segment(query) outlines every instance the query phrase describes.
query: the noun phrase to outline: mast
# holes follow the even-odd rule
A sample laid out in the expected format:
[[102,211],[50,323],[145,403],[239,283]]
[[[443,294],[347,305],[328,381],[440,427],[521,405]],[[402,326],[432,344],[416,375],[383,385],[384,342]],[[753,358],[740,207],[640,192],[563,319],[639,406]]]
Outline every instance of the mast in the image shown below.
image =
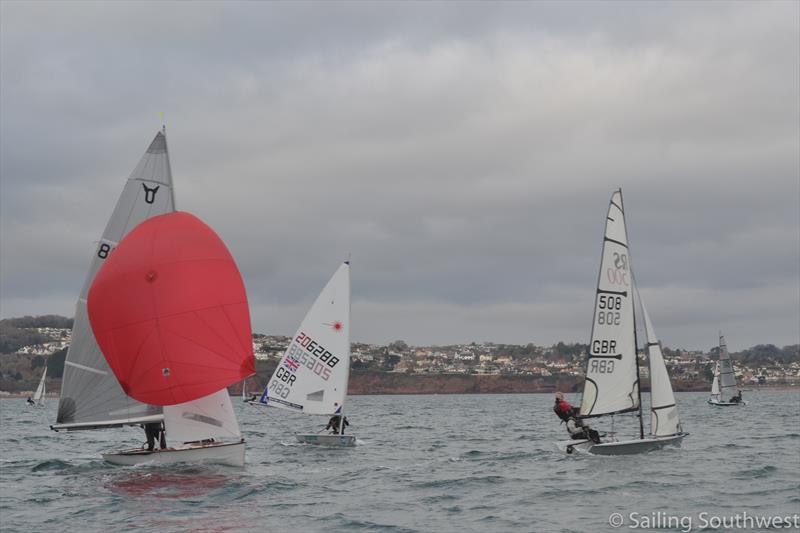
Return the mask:
[[[635,301],[636,301],[634,288],[636,284],[633,272],[632,261],[630,249],[630,243],[627,232],[627,222],[624,227],[626,243],[628,244],[628,263],[631,276],[631,297],[634,304],[633,321],[634,347],[634,355],[636,363],[637,392],[639,405],[638,412],[640,432],[640,439],[644,439],[643,421],[641,392],[641,386],[640,369],[638,353],[638,343],[636,327]],[[620,196],[620,201],[624,213],[624,202],[621,187],[618,189]]]

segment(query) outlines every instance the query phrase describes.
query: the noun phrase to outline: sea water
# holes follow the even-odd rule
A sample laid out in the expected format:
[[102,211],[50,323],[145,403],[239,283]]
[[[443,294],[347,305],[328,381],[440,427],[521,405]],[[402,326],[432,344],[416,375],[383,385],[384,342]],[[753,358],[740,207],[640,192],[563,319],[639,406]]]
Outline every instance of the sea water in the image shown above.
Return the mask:
[[[560,453],[553,443],[567,434],[552,410],[552,394],[359,396],[347,399],[348,431],[359,437],[355,448],[327,448],[297,444],[293,433],[319,431],[328,420],[246,405],[233,398],[247,447],[245,468],[204,465],[118,467],[102,462],[101,451],[142,444],[145,432],[137,428],[55,434],[48,427],[54,420],[57,401],[52,398],[44,409],[26,407],[24,400],[0,400],[0,528],[3,532],[132,531],[176,532],[259,531],[436,531],[624,531],[639,530],[706,531],[732,531],[737,514],[741,531],[758,529],[752,518],[789,518],[800,513],[800,392],[746,392],[747,407],[709,407],[705,393],[676,394],[684,429],[692,434],[681,445],[640,455],[612,457]],[[638,433],[638,420],[621,415],[613,422],[620,438]],[[593,422],[601,430],[611,430],[609,422]],[[579,395],[567,395],[574,405]]]

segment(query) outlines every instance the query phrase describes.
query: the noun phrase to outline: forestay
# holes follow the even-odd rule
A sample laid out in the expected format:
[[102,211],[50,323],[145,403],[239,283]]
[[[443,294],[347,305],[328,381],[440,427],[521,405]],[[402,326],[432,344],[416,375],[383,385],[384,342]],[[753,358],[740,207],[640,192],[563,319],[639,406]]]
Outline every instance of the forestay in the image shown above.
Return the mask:
[[637,370],[632,279],[621,191],[615,191],[612,195],[606,221],[602,256],[596,295],[592,331],[584,390],[580,410],[580,416],[587,417],[632,411],[639,408],[638,374]]
[[165,133],[159,131],[127,181],[111,217],[93,254],[91,264],[76,307],[71,343],[66,358],[57,418],[54,429],[75,429],[114,426],[162,419],[160,407],[143,404],[131,398],[124,393],[102,354],[93,335],[87,314],[87,294],[97,271],[125,235],[142,221],[154,216],[174,211],[173,185]]
[[719,342],[719,376],[720,398],[720,402],[730,402],[733,397],[737,395],[735,376],[731,358],[728,351],[725,339],[720,333]]
[[660,342],[656,335],[645,306],[637,290],[637,294],[644,318],[647,341],[647,347],[650,371],[651,393],[651,434],[657,436],[664,436],[676,434],[681,432],[680,422],[676,404],[668,373],[663,356]]
[[347,393],[350,359],[350,262],[345,262],[339,268],[322,291],[298,329],[260,398],[260,403],[311,414],[332,414],[342,406]]
[[223,389],[205,397],[188,402],[164,407],[164,415],[166,435],[169,440],[183,443],[200,441],[213,438],[241,438],[240,428],[236,419],[227,389]]

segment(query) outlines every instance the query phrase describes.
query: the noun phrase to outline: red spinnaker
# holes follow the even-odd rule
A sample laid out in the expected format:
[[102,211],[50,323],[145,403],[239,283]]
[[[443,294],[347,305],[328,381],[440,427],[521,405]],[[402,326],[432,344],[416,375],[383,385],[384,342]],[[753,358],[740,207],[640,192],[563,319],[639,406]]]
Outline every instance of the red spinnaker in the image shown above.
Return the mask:
[[136,400],[153,405],[171,405],[190,401],[216,392],[255,373],[251,326],[246,292],[240,273],[226,246],[214,231],[195,216],[181,211],[147,219],[131,231],[110,254],[96,275],[88,295],[88,312],[93,332],[108,363],[125,392]]

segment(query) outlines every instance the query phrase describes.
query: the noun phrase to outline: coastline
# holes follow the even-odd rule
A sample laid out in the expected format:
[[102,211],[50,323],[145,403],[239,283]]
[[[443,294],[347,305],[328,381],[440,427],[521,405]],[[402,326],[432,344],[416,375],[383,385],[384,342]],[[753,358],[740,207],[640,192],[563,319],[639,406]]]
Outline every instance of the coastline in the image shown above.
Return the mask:
[[[350,377],[347,394],[354,396],[363,395],[471,394],[551,394],[557,391],[568,393],[582,393],[582,379],[578,376],[542,378],[537,376],[510,374],[479,375],[467,374],[411,374],[391,372],[353,372]],[[754,393],[760,390],[777,391],[800,391],[800,384],[776,383],[777,384],[745,385],[741,389],[746,393]],[[674,392],[709,392],[711,384],[704,381],[675,381],[673,385]],[[49,392],[44,397],[56,400],[60,397],[57,380],[48,381]],[[248,387],[255,391],[261,391],[269,376],[258,375]],[[0,391],[0,398],[27,398],[32,392],[12,392]],[[232,396],[238,396],[240,392],[239,383],[228,388]],[[649,384],[645,381],[642,387],[642,392],[649,392]]]

